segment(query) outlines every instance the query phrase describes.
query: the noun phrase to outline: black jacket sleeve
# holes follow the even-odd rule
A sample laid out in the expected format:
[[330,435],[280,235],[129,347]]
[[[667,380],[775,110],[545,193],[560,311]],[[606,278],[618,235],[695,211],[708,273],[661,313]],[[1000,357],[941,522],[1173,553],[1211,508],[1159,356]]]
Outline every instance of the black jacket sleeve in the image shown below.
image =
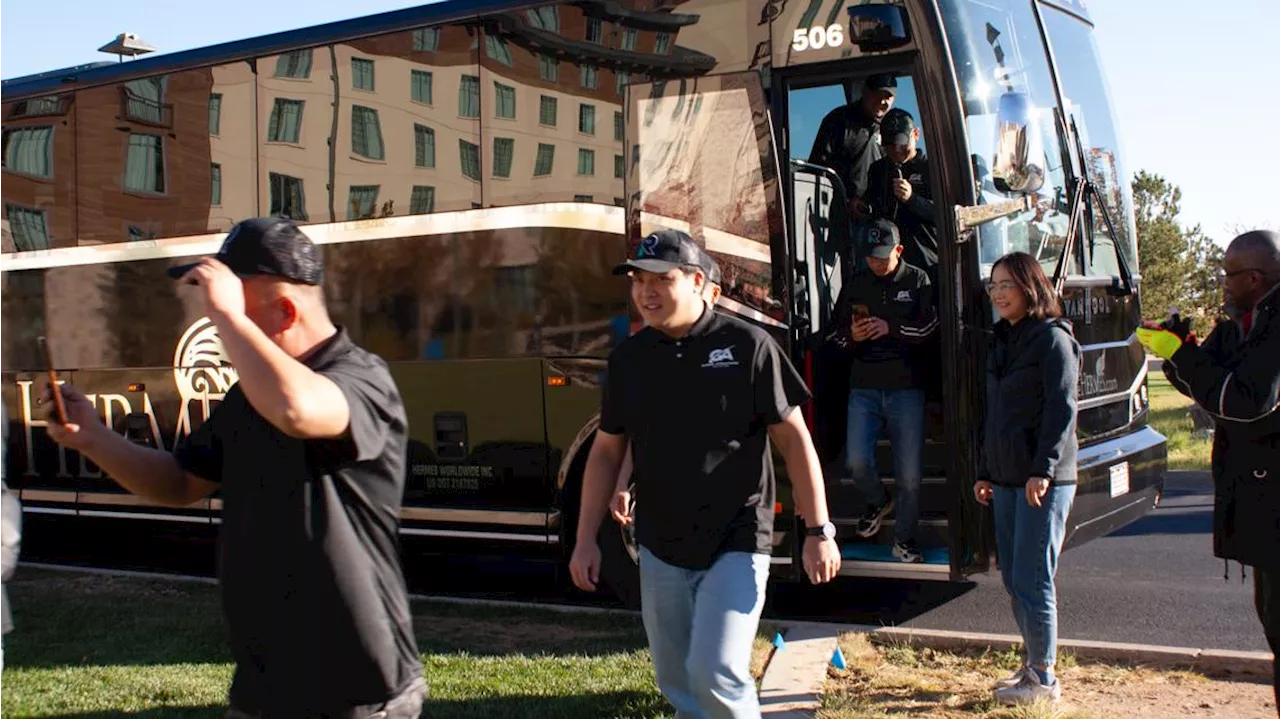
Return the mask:
[[839,118],[837,113],[833,112],[823,118],[816,136],[808,159],[809,163],[838,171],[832,164],[837,152],[836,142],[839,138]]
[[[1228,333],[1236,330],[1230,326],[1231,320],[1227,320],[1218,324],[1214,329],[1200,344],[1200,349],[1216,361],[1220,361],[1223,355],[1221,348],[1224,336]],[[1176,366],[1170,361],[1164,361],[1162,365],[1162,371],[1173,387],[1184,396],[1194,399],[1191,388],[1178,372]]]
[[1077,387],[1079,374],[1080,354],[1079,346],[1067,331],[1059,327],[1049,329],[1050,340],[1046,344],[1041,360],[1041,377],[1044,402],[1039,433],[1030,473],[1032,477],[1053,478],[1064,449],[1072,439],[1076,428],[1077,406]]
[[925,275],[922,285],[919,289],[909,317],[903,320],[890,323],[890,334],[898,336],[902,341],[908,344],[920,344],[934,336],[938,328],[938,320],[934,297],[934,289]]
[[[1221,357],[1187,342],[1169,360],[1175,365],[1177,376],[1189,391],[1191,397],[1204,409],[1222,421],[1252,422],[1276,412],[1280,401],[1280,332],[1272,331],[1264,334],[1262,343],[1243,354],[1235,368],[1227,368]],[[1274,325],[1276,321],[1273,317],[1269,322]]]

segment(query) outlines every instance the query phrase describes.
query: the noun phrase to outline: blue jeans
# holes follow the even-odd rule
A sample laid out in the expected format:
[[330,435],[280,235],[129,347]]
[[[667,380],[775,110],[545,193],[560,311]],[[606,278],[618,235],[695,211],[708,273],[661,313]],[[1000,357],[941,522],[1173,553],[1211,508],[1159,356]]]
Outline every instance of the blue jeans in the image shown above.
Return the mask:
[[1065,536],[1066,520],[1074,499],[1076,486],[1070,485],[1052,485],[1042,501],[1042,508],[1035,508],[1026,503],[1025,488],[993,486],[992,506],[994,513],[998,556],[1003,584],[1010,595],[1014,617],[1024,641],[1027,662],[1033,666],[1051,667],[1055,663],[1057,638],[1057,615],[1055,577],[1059,556]]
[[676,719],[759,719],[760,713],[757,690],[749,669],[753,644],[764,602],[770,562],[769,555],[740,552],[724,552],[707,570],[691,570],[667,564],[642,547],[639,551],[642,614],[659,688],[676,710]]
[[852,389],[849,396],[846,447],[846,466],[855,485],[871,505],[880,506],[888,499],[888,493],[881,483],[876,463],[876,445],[882,428],[887,422],[894,466],[896,496],[894,539],[899,542],[914,539],[919,513],[919,496],[922,477],[922,457],[924,445],[924,415],[925,393],[920,389],[880,390]]

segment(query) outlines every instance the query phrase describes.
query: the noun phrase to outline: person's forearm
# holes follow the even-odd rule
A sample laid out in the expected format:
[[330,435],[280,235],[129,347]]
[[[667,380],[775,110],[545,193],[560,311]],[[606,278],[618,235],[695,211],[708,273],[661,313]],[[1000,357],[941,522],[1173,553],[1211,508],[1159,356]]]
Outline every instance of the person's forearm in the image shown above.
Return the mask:
[[588,457],[584,474],[576,538],[577,542],[593,542],[608,510],[608,505],[614,491],[622,461],[622,453],[610,451],[602,442],[597,442]]
[[200,496],[193,494],[193,489],[184,471],[172,453],[136,444],[104,427],[83,453],[102,469],[105,474],[132,493],[154,502],[169,506],[186,506],[198,500]]
[[[780,431],[772,435],[783,457],[793,490],[793,497],[798,514],[804,518],[806,525],[812,527],[826,523],[829,519],[820,461],[811,441],[807,441],[808,435],[807,427],[801,422],[797,422],[797,426],[790,431]],[[800,409],[796,408],[791,411],[798,416]]]

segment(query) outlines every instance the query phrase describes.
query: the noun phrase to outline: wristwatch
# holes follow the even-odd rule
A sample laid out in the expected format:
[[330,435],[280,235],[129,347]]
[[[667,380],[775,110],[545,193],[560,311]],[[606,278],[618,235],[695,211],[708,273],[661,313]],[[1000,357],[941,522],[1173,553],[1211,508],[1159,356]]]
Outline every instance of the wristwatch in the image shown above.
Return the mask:
[[834,539],[836,535],[836,529],[834,524],[829,521],[815,527],[805,527],[805,537],[821,537],[825,539]]

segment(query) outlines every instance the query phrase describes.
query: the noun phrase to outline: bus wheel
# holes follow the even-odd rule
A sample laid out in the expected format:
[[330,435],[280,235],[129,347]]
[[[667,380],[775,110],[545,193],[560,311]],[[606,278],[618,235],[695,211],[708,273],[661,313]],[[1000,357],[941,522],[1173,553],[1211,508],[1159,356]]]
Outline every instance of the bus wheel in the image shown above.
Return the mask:
[[[640,609],[640,582],[638,560],[638,545],[635,540],[634,522],[625,526],[619,524],[608,516],[602,523],[598,537],[601,554],[601,580],[628,609]],[[634,489],[632,489],[631,517],[635,510]]]

